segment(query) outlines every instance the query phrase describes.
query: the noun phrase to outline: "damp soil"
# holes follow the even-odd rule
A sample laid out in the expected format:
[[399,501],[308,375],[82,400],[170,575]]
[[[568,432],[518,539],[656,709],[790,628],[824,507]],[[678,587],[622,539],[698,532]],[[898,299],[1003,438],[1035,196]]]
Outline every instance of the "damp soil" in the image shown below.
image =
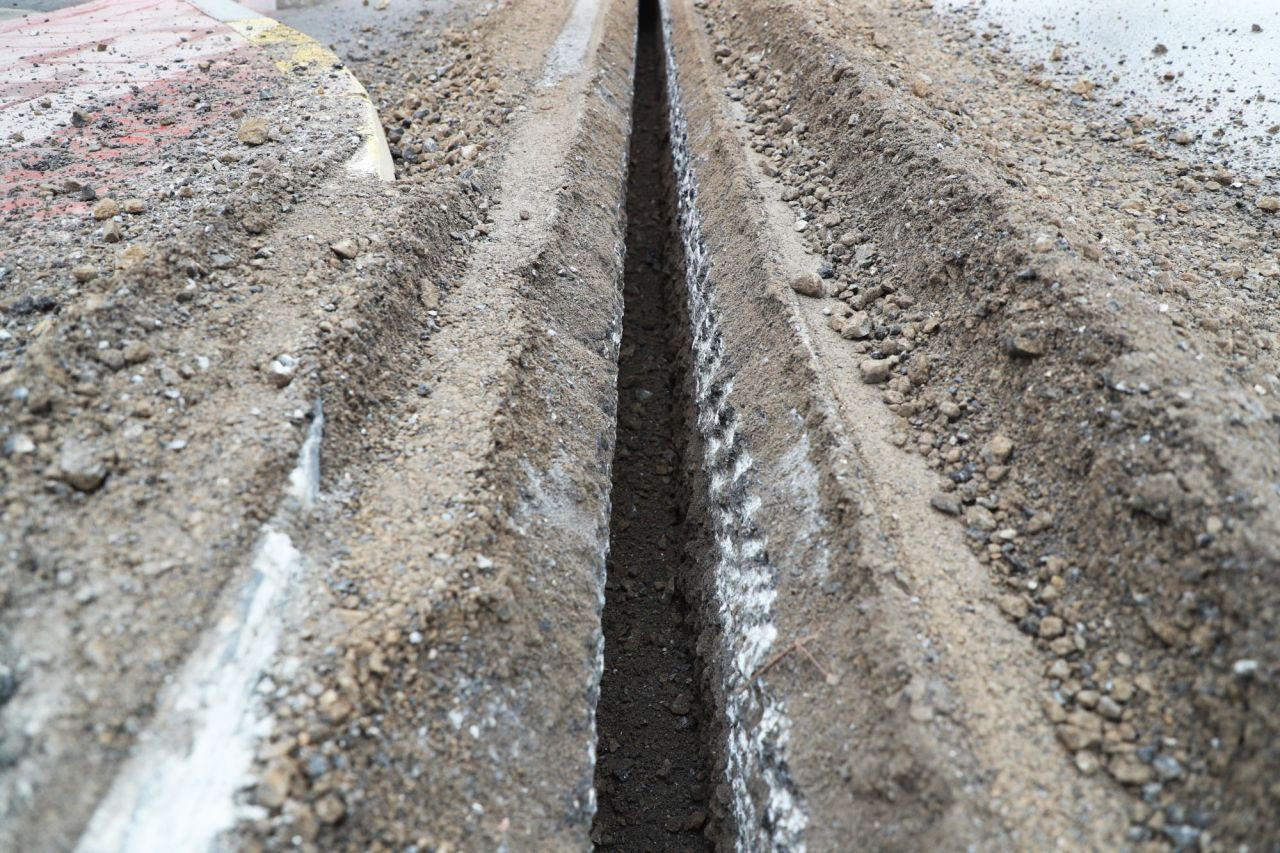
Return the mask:
[[674,221],[674,191],[666,129],[663,71],[654,3],[641,3],[627,204],[628,222],[624,288],[625,308],[618,381],[619,400],[603,630],[605,638],[604,667],[598,711],[599,755],[595,781],[599,803],[592,837],[598,847],[616,850],[711,850],[704,830],[707,824],[707,717],[700,694],[695,615],[682,595],[683,575],[694,568],[685,537],[695,521],[688,518],[681,459],[687,425],[684,403],[688,361],[679,348],[679,288],[683,279],[683,261]]

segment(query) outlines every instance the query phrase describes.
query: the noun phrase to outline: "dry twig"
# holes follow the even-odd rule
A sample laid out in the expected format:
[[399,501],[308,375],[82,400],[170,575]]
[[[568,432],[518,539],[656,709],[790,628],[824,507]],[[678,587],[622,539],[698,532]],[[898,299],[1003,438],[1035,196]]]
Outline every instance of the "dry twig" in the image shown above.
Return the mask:
[[738,689],[746,689],[792,652],[799,650],[814,666],[824,677],[828,684],[834,684],[838,679],[824,668],[807,648],[806,644],[816,639],[816,635],[809,635],[797,639],[760,666]]

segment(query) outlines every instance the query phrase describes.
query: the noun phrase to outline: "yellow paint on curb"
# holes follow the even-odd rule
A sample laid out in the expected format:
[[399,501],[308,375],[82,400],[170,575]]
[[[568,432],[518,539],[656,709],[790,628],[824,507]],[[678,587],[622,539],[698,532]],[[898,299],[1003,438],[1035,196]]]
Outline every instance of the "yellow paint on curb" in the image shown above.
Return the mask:
[[282,48],[287,52],[284,58],[274,60],[276,65],[282,72],[290,73],[296,65],[308,66],[317,65],[333,66],[339,62],[333,53],[306,35],[270,18],[260,17],[227,22],[230,26],[249,42],[257,46]]
[[392,181],[395,177],[394,166],[377,111],[363,86],[333,52],[305,34],[270,18],[257,16],[223,21],[249,43],[266,51],[272,58],[280,72],[295,79],[301,74],[317,78],[316,83],[318,93],[323,95],[356,98],[362,102],[357,130],[363,141],[359,150],[347,163],[348,169],[359,174],[371,174],[384,181]]

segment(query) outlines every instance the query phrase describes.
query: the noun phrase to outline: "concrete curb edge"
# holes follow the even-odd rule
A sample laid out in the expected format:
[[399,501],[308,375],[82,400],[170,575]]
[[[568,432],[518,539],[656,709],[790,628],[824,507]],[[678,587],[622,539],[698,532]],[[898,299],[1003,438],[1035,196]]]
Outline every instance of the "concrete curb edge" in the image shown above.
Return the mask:
[[[186,0],[205,15],[230,27],[247,42],[268,54],[283,72],[293,72],[302,68],[301,78],[313,77],[318,89],[324,96],[339,99],[355,98],[361,101],[361,116],[357,132],[362,140],[361,149],[347,162],[347,168],[357,174],[374,176],[383,181],[391,181],[395,179],[394,165],[377,110],[364,87],[333,52],[308,35],[262,15],[233,0]],[[326,75],[338,71],[339,83],[334,87]]]

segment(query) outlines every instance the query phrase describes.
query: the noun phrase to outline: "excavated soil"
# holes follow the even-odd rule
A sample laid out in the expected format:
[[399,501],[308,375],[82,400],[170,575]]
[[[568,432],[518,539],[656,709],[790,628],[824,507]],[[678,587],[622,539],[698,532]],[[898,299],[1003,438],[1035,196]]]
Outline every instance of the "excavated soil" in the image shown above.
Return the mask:
[[[386,63],[397,97],[377,99],[391,135],[417,134],[420,144],[395,150],[405,179],[391,186],[355,181],[343,169],[354,143],[334,128],[354,126],[358,104],[321,122],[287,125],[290,108],[320,114],[305,91],[273,90],[264,102],[270,139],[256,148],[237,141],[235,117],[188,144],[187,159],[135,171],[126,186],[114,172],[89,183],[102,195],[144,198],[146,213],[123,218],[123,242],[106,242],[88,207],[51,185],[47,211],[34,218],[6,213],[4,257],[4,562],[0,569],[0,714],[0,846],[71,849],[101,798],[166,705],[165,693],[218,619],[236,610],[267,519],[275,519],[319,401],[323,401],[322,498],[312,518],[291,531],[299,546],[325,552],[332,507],[356,505],[360,493],[344,470],[383,465],[405,445],[381,427],[429,402],[440,373],[422,359],[444,326],[460,338],[522,340],[505,314],[487,311],[482,297],[450,304],[466,259],[487,238],[497,206],[496,172],[506,128],[535,94],[540,111],[566,99],[537,87],[542,57],[568,11],[550,3],[523,10],[541,23],[532,27],[509,12],[458,8],[395,25],[401,57]],[[287,657],[257,691],[286,734],[262,739],[261,783],[240,793],[238,811],[255,819],[249,831],[270,841],[272,823],[283,826],[281,844],[313,839],[321,827],[355,822],[332,791],[349,762],[349,724],[334,747],[314,728],[299,741],[292,720],[321,702],[328,724],[348,719],[316,680],[294,681],[299,661],[315,658],[326,677],[346,675],[333,664],[331,638],[355,646],[382,629],[341,623],[369,605],[394,622],[388,593],[321,557],[278,618]],[[433,456],[463,474],[485,455],[454,457],[437,444]],[[244,84],[215,60],[209,72],[212,102],[221,79]],[[405,814],[389,797],[385,814],[369,810],[368,824]],[[366,36],[380,27],[374,8],[364,8]],[[74,266],[97,267],[88,283],[72,275]],[[399,565],[379,560],[379,577],[397,576]],[[446,406],[436,415],[447,428],[458,414]],[[341,626],[321,635],[310,619]],[[482,312],[497,322],[472,333]],[[468,602],[492,601],[491,594],[471,593]],[[103,104],[103,116],[131,107]],[[441,498],[467,501],[462,491]]]
[[[170,688],[259,578],[249,570],[268,522],[293,537],[298,575],[274,611],[271,663],[254,676],[253,774],[234,793],[235,847],[374,850],[563,849],[1268,849],[1280,834],[1280,585],[1280,304],[1277,175],[1214,149],[1181,146],[1178,132],[1057,58],[1020,55],[999,33],[906,0],[672,0],[662,3],[540,1],[379,16],[376,7],[345,8],[339,47],[376,100],[398,168],[396,184],[358,183],[340,171],[351,145],[324,126],[277,127],[263,147],[241,146],[232,124],[192,143],[192,159],[111,194],[147,199],[116,248],[64,185],[44,188],[47,210],[1,220],[0,461],[0,847],[71,849],[117,779],[176,729]],[[322,411],[317,494],[289,496],[288,475]]]
[[1032,58],[1020,66],[992,39],[911,3],[729,5],[709,2],[705,22],[740,138],[755,158],[763,192],[783,201],[827,295],[804,303],[821,350],[846,353],[847,380],[875,387],[895,422],[892,442],[919,456],[936,472],[930,525],[960,525],[976,557],[990,568],[998,609],[1038,648],[1043,676],[1038,703],[1060,742],[1044,752],[1066,751],[1081,779],[1104,773],[1127,793],[1130,844],[1265,844],[1277,831],[1273,767],[1277,742],[1273,669],[1277,652],[1275,584],[1277,550],[1275,361],[1278,235],[1272,203],[1276,178],[1240,165],[1191,161],[1154,116],[1126,115],[1103,102],[1105,81],[1059,79]]
[[602,641],[600,626],[621,321],[626,151],[634,60],[635,6],[620,1],[600,6],[581,58],[549,81],[542,66],[571,10],[549,2],[543,19],[529,6],[505,7],[485,19],[475,38],[528,73],[527,109],[516,110],[475,173],[459,163],[458,184],[482,192],[484,222],[461,265],[436,269],[420,290],[383,304],[364,355],[341,365],[327,394],[359,400],[347,422],[326,433],[326,495],[304,537],[315,582],[297,602],[267,703],[277,724],[259,751],[260,781],[248,798],[265,812],[240,826],[246,837],[280,849],[298,839],[322,849],[572,848],[587,842],[594,812],[594,720]]

